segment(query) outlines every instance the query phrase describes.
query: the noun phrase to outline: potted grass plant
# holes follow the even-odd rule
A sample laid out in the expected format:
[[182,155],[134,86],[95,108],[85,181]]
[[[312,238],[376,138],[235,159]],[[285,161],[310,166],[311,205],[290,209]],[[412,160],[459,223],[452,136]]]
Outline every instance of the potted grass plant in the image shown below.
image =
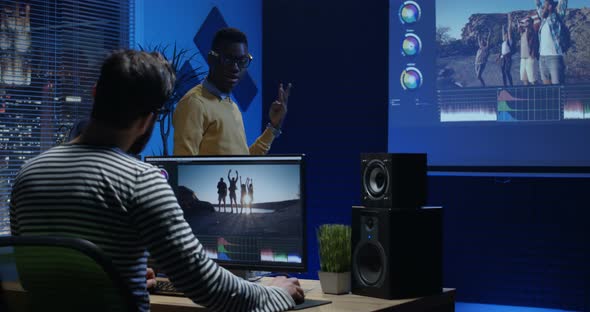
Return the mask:
[[325,294],[344,294],[350,292],[350,282],[351,276],[350,272],[351,266],[351,227],[347,225],[337,224],[326,224],[320,226],[317,231],[318,243],[320,262],[320,270],[318,273],[322,290]]

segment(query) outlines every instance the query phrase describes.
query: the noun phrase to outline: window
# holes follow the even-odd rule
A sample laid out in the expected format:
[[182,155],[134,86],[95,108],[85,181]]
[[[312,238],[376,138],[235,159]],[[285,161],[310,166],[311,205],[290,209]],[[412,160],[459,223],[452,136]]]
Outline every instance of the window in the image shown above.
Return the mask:
[[3,0],[0,5],[0,235],[9,234],[8,204],[12,182],[22,164],[27,160],[50,148],[67,140],[69,132],[75,122],[88,117],[92,106],[92,88],[98,77],[101,62],[112,50],[133,46],[134,0],[29,0],[25,1]]

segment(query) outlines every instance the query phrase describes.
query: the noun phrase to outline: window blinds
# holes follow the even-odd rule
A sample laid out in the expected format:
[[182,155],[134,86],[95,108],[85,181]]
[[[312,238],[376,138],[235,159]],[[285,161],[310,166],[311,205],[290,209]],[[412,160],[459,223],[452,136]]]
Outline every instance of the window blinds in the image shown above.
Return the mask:
[[32,0],[26,1],[0,0],[0,235],[9,234],[8,204],[12,182],[23,162],[56,145],[66,141],[70,130],[77,120],[88,118],[92,105],[92,88],[97,79],[102,61],[112,50],[133,46],[134,10],[134,0]]

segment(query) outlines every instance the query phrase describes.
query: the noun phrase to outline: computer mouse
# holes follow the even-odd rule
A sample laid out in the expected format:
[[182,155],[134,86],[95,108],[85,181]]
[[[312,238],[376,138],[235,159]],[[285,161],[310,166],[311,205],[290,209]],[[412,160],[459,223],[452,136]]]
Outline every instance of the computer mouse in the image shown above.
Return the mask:
[[305,298],[303,297],[296,297],[298,298],[294,298],[296,305],[299,305],[305,302]]

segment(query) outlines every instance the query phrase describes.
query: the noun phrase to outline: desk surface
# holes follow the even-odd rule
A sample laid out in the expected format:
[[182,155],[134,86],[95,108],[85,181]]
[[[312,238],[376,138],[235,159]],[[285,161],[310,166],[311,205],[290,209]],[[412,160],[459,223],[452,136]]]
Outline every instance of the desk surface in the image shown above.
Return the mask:
[[[423,311],[450,312],[454,311],[455,293],[455,289],[445,289],[443,293],[437,295],[419,298],[398,300],[387,300],[350,294],[344,295],[330,295],[322,293],[319,281],[315,280],[300,280],[302,288],[306,291],[306,298],[315,299],[331,300],[332,303],[302,310],[306,312],[343,312],[352,311],[356,312],[361,311]],[[174,311],[178,312],[199,311],[204,310],[204,308],[193,303],[189,298],[170,296],[150,295],[151,312],[169,312]]]

